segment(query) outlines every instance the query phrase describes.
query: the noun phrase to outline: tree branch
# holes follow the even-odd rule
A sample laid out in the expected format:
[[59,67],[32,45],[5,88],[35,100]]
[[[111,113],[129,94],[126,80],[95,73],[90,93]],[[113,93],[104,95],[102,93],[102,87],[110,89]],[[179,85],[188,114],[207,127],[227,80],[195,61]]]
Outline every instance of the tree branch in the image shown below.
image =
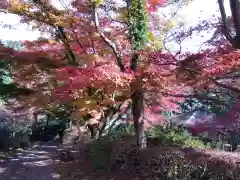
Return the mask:
[[102,32],[101,31],[99,27],[100,27],[99,22],[99,20],[97,10],[95,5],[93,2],[93,16],[95,28],[97,32],[105,43],[111,48],[116,58],[117,62],[118,65],[121,71],[124,72],[125,70],[124,66],[122,62],[122,58],[121,54],[117,49],[116,44],[106,37],[104,33]]
[[240,93],[240,89],[238,88],[233,87],[225,84],[223,84],[214,79],[211,80],[216,84],[216,85],[221,87],[232,91],[238,94]]
[[214,102],[223,104],[222,101],[219,100],[215,98],[209,97],[204,97],[196,93],[188,95],[180,94],[163,93],[161,93],[165,96],[179,97],[188,98],[194,98],[200,100],[210,101],[214,101]]
[[73,51],[72,50],[65,32],[64,33],[64,28],[60,26],[57,26],[50,22],[53,22],[52,19],[49,14],[47,10],[48,9],[47,6],[39,1],[38,1],[34,3],[38,6],[38,8],[44,12],[45,12],[46,15],[49,21],[49,25],[53,27],[56,31],[56,32],[59,36],[59,37],[62,41],[65,47],[67,52],[68,58],[70,60],[70,64],[75,66],[78,65],[77,62],[76,58]]

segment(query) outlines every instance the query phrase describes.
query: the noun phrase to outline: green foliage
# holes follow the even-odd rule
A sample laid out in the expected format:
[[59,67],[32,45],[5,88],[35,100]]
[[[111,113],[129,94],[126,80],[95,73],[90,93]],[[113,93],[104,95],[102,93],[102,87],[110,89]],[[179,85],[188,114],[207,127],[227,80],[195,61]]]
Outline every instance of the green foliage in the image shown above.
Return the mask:
[[71,112],[71,108],[67,105],[59,105],[54,109],[53,109],[47,113],[47,115],[49,119],[50,120],[54,120],[52,121],[56,120],[68,122],[70,121]]
[[22,87],[18,87],[16,83],[7,84],[3,83],[0,82],[0,96],[3,100],[7,101],[9,98],[14,97],[18,95],[27,95],[32,93],[33,91],[30,89],[29,89]]
[[66,129],[66,122],[62,121],[63,120],[51,119],[45,119],[41,121],[40,121],[32,126],[31,131],[32,129],[31,140],[34,141],[48,141],[52,140],[58,135],[60,131],[62,131]]
[[129,28],[132,42],[134,50],[140,50],[144,49],[145,45],[148,40],[149,33],[148,32],[147,14],[146,9],[146,1],[144,0],[132,0],[132,1],[129,12]]
[[113,140],[119,138],[123,136],[127,136],[132,135],[132,137],[135,133],[135,130],[133,124],[120,123],[114,127],[111,127],[113,128],[107,130],[103,136],[104,136],[104,139]]
[[31,144],[31,142],[40,141],[46,141],[53,140],[58,134],[59,136],[59,132],[66,129],[66,125],[67,121],[63,121],[59,119],[55,119],[51,118],[53,119],[44,119],[33,125],[16,125],[4,124],[0,126],[0,150],[3,151],[13,150],[16,149],[21,148],[23,149]]
[[22,42],[18,41],[6,40],[8,41],[3,41],[2,43],[8,47],[12,48],[16,50],[20,50],[23,49],[23,45]]
[[[107,171],[111,162],[111,161],[113,150],[115,143],[119,141],[119,139],[125,139],[123,138],[129,139],[126,137],[133,137],[134,133],[134,129],[133,125],[129,125],[125,126],[121,125],[118,129],[114,129],[117,131],[108,134],[101,139],[90,144],[88,148],[88,159],[96,170],[100,170]],[[172,146],[182,147],[203,148],[210,147],[209,145],[205,145],[202,141],[196,138],[191,136],[186,130],[182,129],[173,128],[171,129],[165,129],[159,126],[160,127],[154,127],[152,131],[148,132],[149,140],[153,139],[157,139],[157,146],[161,147]]]
[[192,98],[186,98],[184,102],[180,104],[181,109],[182,113],[187,112],[191,112],[199,108],[200,106],[201,108],[201,102],[199,100]]
[[192,136],[191,135],[188,131],[181,128],[177,128],[165,129],[161,127],[156,126],[149,134],[150,137],[153,138],[157,138],[159,142],[159,145],[169,145],[185,147],[200,148],[205,148],[206,146],[202,141]]
[[205,105],[206,103],[209,110],[217,115],[223,115],[227,113],[235,102],[236,102],[237,98],[237,94],[232,93],[227,91],[224,89],[212,89],[201,92],[201,96],[205,99],[212,98],[216,99],[213,101],[205,101]]
[[181,110],[182,108],[182,113],[187,112],[191,112],[204,106],[207,109],[211,112],[217,115],[223,115],[227,113],[235,102],[236,102],[237,98],[237,96],[232,93],[225,91],[227,90],[219,89],[212,89],[200,92],[199,93],[199,97],[200,95],[201,99],[191,98],[186,98],[184,102],[180,104]]
[[29,138],[31,133],[31,129],[29,126],[21,125],[12,125],[8,123],[1,123],[0,134],[0,150],[3,151],[13,150],[15,149],[22,148],[22,149],[26,147],[30,144]]

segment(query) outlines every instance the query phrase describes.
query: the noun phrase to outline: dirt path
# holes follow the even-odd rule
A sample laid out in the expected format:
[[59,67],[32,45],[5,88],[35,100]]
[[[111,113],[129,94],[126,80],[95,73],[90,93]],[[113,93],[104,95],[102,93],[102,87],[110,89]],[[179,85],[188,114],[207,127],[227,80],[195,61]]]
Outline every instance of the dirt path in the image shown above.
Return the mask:
[[27,150],[24,150],[18,153],[17,157],[12,157],[7,160],[1,160],[0,165],[0,180],[54,180],[59,179],[57,174],[55,172],[55,163],[52,157],[57,152],[62,149],[58,144],[57,142],[49,142],[47,143],[41,144]]

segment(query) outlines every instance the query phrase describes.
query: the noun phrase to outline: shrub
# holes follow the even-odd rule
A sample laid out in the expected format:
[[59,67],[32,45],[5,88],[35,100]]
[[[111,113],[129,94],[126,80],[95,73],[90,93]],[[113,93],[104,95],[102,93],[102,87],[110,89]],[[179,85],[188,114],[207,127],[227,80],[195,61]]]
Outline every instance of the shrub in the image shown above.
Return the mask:
[[66,129],[66,123],[64,121],[58,120],[54,120],[50,121],[42,120],[44,121],[40,121],[36,124],[35,124],[31,127],[32,129],[31,140],[34,141],[44,141],[42,142],[53,140],[59,133],[61,131]]
[[202,141],[197,138],[192,136],[188,131],[182,128],[172,128],[166,129],[159,126],[155,126],[151,132],[149,132],[149,137],[157,139],[159,143],[159,145],[172,145],[184,147],[200,148],[204,148],[208,145],[205,145]]
[[100,140],[96,141],[93,143],[89,144],[88,148],[87,157],[87,158],[91,163],[95,170],[106,171],[109,165],[111,160],[111,156],[113,148],[113,144],[111,140],[109,140],[103,139],[105,140]]

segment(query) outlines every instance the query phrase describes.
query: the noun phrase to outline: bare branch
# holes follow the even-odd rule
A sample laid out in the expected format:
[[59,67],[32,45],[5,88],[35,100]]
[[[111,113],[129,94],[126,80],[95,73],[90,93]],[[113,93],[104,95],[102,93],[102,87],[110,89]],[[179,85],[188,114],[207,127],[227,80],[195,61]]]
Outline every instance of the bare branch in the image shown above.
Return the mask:
[[214,79],[211,80],[216,84],[216,85],[229,90],[234,92],[238,94],[240,93],[240,89],[238,88],[233,87],[225,84],[223,84]]
[[93,4],[93,14],[94,22],[96,30],[99,34],[102,39],[112,50],[116,58],[117,62],[117,63],[119,67],[122,72],[126,70],[125,69],[124,66],[122,62],[122,58],[121,54],[118,50],[115,43],[106,37],[104,33],[102,32],[101,31],[99,27],[100,27],[99,22],[99,20],[97,10],[94,3]]

